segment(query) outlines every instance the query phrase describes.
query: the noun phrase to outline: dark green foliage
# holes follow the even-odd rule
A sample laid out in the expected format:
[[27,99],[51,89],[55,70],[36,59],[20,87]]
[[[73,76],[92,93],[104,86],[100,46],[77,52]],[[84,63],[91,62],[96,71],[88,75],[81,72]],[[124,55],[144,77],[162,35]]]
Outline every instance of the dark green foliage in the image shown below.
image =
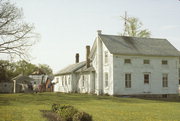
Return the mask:
[[79,111],[72,106],[70,105],[65,105],[61,106],[60,104],[53,104],[52,107],[52,111],[56,113],[60,116],[63,121],[92,121],[92,116],[91,116],[88,114],[84,112],[77,112]]
[[61,107],[60,110],[57,111],[57,112],[64,121],[72,121],[72,119],[73,115],[77,113],[78,111],[72,106],[69,105],[65,105]]
[[53,104],[52,107],[52,111],[54,112],[58,112],[56,111],[60,110],[61,107],[60,104]]
[[73,121],[92,121],[92,116],[84,112],[77,112],[73,117]]

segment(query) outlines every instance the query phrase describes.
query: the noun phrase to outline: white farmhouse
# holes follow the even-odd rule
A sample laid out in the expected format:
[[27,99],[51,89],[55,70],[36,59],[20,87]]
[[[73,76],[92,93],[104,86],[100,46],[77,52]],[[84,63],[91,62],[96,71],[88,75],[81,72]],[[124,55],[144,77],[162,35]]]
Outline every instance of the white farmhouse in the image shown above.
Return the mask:
[[106,35],[102,34],[99,30],[96,38],[92,47],[91,52],[89,46],[86,47],[86,61],[79,63],[79,55],[76,55],[76,63],[67,67],[56,74],[55,79],[57,83],[55,86],[55,91],[64,92],[94,93],[98,95],[102,94],[117,95],[138,95],[161,96],[174,96],[178,94],[178,82],[179,78],[178,74],[179,60],[179,54],[178,50],[165,39],[147,38],[143,38],[122,36]]

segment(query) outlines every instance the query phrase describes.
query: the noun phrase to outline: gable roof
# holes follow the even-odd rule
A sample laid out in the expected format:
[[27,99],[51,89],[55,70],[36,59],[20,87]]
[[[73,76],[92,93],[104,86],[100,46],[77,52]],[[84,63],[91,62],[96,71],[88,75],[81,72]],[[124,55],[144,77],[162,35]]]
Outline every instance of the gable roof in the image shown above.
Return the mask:
[[180,56],[179,52],[178,51],[169,41],[165,39],[147,38],[132,37],[122,36],[106,35],[100,34],[99,36],[100,38],[103,42],[110,52],[110,53],[115,54],[123,54],[128,55],[126,54],[133,55],[145,55],[162,56]]
[[16,80],[16,83],[23,83],[30,84],[32,80],[33,82],[34,80],[35,79],[28,77],[30,76],[24,76],[21,74],[19,75],[12,79],[12,80]]
[[78,63],[72,64],[59,71],[59,72],[55,74],[55,76],[60,75],[69,74],[76,71],[77,70],[81,68],[86,65],[86,61],[82,61],[84,62],[80,62]]

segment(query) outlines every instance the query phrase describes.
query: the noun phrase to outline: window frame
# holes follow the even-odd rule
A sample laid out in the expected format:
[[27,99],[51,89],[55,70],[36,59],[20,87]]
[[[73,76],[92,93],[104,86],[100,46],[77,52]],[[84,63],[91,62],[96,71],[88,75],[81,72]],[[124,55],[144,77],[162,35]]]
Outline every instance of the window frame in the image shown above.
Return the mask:
[[124,59],[124,64],[131,64],[131,59]]
[[109,77],[108,72],[105,72],[105,87],[107,88],[109,85]]
[[150,60],[148,59],[144,59],[143,62],[143,64],[150,64]]
[[59,78],[57,76],[56,81],[56,83],[59,83]]
[[85,85],[85,78],[83,74],[82,79],[82,87],[86,86]]
[[[150,74],[148,73],[144,73],[144,84],[149,84],[150,82]],[[146,75],[148,78],[146,80]]]
[[108,51],[105,51],[104,54],[104,61],[106,65],[108,62]]
[[130,73],[125,73],[125,88],[131,88],[132,86],[131,87],[132,74]]
[[168,74],[167,73],[163,73],[162,76],[162,86],[163,88],[167,88],[168,86]]
[[163,65],[168,65],[168,60],[162,60],[161,63]]
[[62,76],[62,86],[64,86],[64,76]]

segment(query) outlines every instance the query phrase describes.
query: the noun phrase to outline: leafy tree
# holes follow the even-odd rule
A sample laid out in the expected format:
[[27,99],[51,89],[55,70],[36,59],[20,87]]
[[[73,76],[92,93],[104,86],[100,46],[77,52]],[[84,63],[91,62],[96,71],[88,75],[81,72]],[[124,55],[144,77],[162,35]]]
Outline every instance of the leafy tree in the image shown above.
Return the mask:
[[53,72],[49,65],[45,64],[39,64],[38,68],[45,73],[49,75],[51,75]]
[[16,67],[16,72],[15,70],[16,75],[22,74],[25,75],[29,75],[33,73],[37,67],[37,66],[28,62],[24,60],[20,61],[19,61],[15,63]]
[[4,60],[0,60],[0,81],[11,81],[9,80],[15,76],[14,72],[16,71],[16,69],[14,63],[10,63],[9,61]]
[[126,14],[125,17],[120,17],[125,21],[124,28],[124,33],[121,35],[125,36],[140,37],[150,37],[151,34],[149,30],[147,29],[142,29],[143,23],[142,25],[142,21],[141,23],[138,18],[132,17],[126,17]]
[[37,35],[34,31],[34,26],[23,21],[23,14],[22,9],[17,8],[15,5],[15,4],[10,3],[9,0],[0,0],[0,54],[5,54],[10,56],[11,57],[15,57],[26,58],[26,60],[29,54],[28,53],[29,46],[30,47],[35,43],[38,36]]

